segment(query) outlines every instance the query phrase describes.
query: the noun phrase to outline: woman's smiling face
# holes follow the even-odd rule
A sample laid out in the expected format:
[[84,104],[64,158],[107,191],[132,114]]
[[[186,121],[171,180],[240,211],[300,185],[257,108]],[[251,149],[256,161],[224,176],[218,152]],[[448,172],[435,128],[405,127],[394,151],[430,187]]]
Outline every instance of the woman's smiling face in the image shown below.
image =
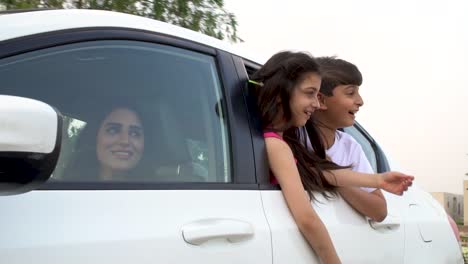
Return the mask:
[[140,119],[134,111],[124,108],[118,108],[110,112],[100,125],[97,136],[97,145],[96,149],[97,157],[100,163],[101,169],[101,175],[103,174],[111,175],[116,172],[121,172],[129,170],[135,167],[141,159],[144,151],[144,132]]

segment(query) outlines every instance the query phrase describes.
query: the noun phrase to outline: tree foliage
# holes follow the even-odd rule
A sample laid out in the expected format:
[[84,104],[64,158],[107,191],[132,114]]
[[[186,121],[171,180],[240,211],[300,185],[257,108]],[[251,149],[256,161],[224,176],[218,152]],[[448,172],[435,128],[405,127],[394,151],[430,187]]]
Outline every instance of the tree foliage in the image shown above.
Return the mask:
[[46,8],[68,8],[108,10],[122,12],[155,19],[188,28],[221,39],[227,39],[232,42],[237,42],[242,40],[237,36],[237,22],[234,14],[227,12],[224,8],[224,4],[223,0],[0,0],[0,8],[7,9]]

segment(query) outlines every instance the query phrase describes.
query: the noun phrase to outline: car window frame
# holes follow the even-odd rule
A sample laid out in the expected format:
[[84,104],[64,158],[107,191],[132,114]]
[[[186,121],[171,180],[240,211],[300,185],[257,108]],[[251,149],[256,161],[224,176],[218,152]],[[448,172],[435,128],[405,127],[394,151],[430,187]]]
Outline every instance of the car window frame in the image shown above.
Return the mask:
[[246,190],[259,189],[256,185],[254,159],[250,133],[248,129],[247,111],[244,102],[243,96],[237,85],[239,82],[234,65],[231,54],[227,52],[196,42],[155,32],[129,28],[109,27],[93,27],[87,28],[68,29],[37,34],[1,41],[0,60],[6,58],[29,52],[60,46],[84,42],[106,40],[128,40],[159,44],[188,50],[210,56],[214,59],[223,98],[220,102],[223,106],[227,121],[227,131],[231,182],[214,182],[166,183],[150,182],[140,183],[118,182],[94,182],[90,183],[66,182],[48,182],[38,189],[43,190],[157,190],[188,189],[200,190],[237,189]]
[[255,157],[255,173],[257,182],[260,190],[280,190],[280,185],[275,185],[270,183],[270,170],[266,154],[265,143],[261,124],[260,115],[255,96],[249,89],[247,84],[249,79],[249,75],[261,68],[261,64],[256,63],[248,59],[237,56],[233,56],[233,57],[240,83],[238,88],[242,90],[243,95],[248,111],[248,116],[250,131],[252,139],[252,145]]
[[[356,121],[353,127],[365,138],[372,148],[373,149],[376,160],[377,173],[380,173],[385,172],[390,170],[390,167],[387,159],[384,152],[376,141],[363,127],[360,123]],[[358,139],[355,138],[358,143],[361,144]]]

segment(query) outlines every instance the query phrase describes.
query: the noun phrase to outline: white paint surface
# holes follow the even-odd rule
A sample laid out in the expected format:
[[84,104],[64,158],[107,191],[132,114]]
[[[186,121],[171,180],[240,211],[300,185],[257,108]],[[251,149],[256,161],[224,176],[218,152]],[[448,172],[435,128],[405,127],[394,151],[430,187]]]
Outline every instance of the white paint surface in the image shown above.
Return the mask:
[[36,100],[14,96],[0,95],[0,152],[21,152],[44,153],[51,153],[55,147],[56,143],[58,124],[58,119],[57,114],[51,106]]

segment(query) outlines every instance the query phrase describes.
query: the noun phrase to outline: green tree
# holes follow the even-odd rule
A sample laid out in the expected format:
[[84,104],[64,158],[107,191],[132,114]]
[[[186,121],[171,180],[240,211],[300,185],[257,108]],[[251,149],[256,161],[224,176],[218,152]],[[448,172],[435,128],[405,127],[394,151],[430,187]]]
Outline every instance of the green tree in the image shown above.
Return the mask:
[[237,42],[242,41],[237,35],[237,22],[234,14],[225,10],[223,0],[0,0],[0,9],[14,9],[37,8],[68,8],[109,10],[127,13],[147,17],[177,25],[197,31],[221,39],[227,39],[232,42]]

